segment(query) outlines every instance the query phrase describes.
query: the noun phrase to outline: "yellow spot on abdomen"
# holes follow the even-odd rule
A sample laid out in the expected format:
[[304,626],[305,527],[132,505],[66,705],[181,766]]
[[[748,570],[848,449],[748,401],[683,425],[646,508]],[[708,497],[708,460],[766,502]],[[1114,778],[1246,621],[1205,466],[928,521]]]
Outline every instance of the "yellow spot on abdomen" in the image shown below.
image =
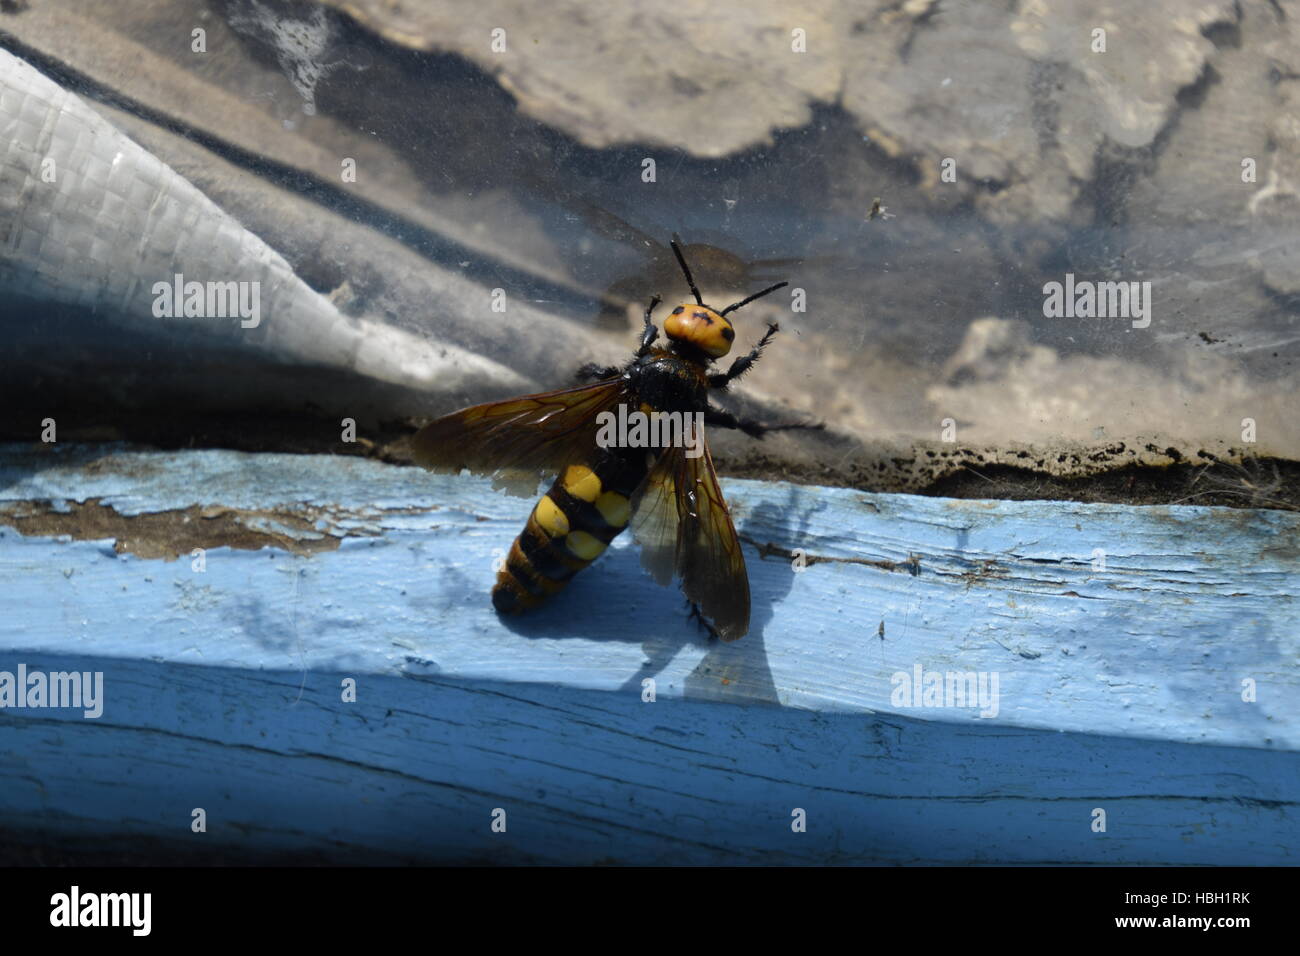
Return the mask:
[[615,492],[607,491],[600,495],[595,501],[595,505],[606,522],[612,527],[624,527],[628,522],[630,506],[628,498]]
[[559,509],[548,495],[544,495],[537,504],[534,513],[538,523],[548,536],[552,538],[558,538],[563,537],[569,533],[569,522],[567,516]]
[[581,465],[574,465],[568,467],[565,471],[562,484],[566,491],[574,497],[587,502],[594,502],[601,494],[601,482],[598,476],[588,467]]
[[588,533],[579,530],[569,533],[565,539],[566,546],[571,553],[582,560],[590,561],[600,555],[606,548],[606,544]]

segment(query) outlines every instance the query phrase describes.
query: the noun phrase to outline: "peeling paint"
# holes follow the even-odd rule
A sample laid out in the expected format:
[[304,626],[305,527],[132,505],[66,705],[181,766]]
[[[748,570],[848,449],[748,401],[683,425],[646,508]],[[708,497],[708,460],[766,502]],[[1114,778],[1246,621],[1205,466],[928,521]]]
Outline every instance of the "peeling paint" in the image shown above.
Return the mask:
[[253,551],[269,547],[304,555],[336,550],[344,535],[317,531],[316,522],[299,513],[201,506],[129,515],[122,514],[97,499],[71,503],[67,510],[57,510],[50,502],[27,502],[0,506],[0,524],[9,525],[25,536],[68,537],[74,540],[113,540],[115,552],[150,559],[175,560],[197,548],[207,550],[222,547]]

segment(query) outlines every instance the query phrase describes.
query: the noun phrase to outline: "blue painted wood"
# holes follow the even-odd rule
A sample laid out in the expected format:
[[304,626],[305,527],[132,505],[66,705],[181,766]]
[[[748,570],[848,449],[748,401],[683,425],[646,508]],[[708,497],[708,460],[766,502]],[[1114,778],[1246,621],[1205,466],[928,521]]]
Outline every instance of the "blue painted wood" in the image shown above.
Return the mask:
[[[532,503],[492,492],[485,482],[346,458],[195,452],[169,454],[61,446],[0,448],[0,668],[103,670],[105,713],[95,721],[66,710],[0,709],[0,825],[70,838],[147,836],[339,855],[397,854],[420,859],[574,862],[1294,862],[1299,765],[1295,515],[1230,509],[959,501],[724,480],[742,535],[818,557],[801,572],[748,548],[755,629],[736,645],[709,644],[687,621],[679,598],[642,574],[633,548],[616,547],[535,617],[501,622],[487,603],[495,551],[505,550]],[[64,512],[92,498],[130,516],[198,506],[299,540],[339,538],[337,549],[302,557],[280,549],[207,551],[206,567],[116,553],[112,542],[20,536],[2,516],[42,503]],[[995,718],[970,707],[903,706],[890,678],[922,670],[996,673],[1000,692]],[[192,808],[209,811],[209,833],[189,833]],[[794,808],[808,811],[807,833],[790,831]],[[495,807],[507,811],[507,833],[489,830]],[[340,681],[357,680],[357,702],[341,701]],[[1258,702],[1242,701],[1244,678],[1256,681]],[[1089,828],[1096,808],[1107,812],[1106,833]],[[656,700],[643,701],[644,680],[655,680]]]
[[[130,660],[107,666],[111,711],[100,723],[58,714],[0,716],[9,786],[3,803],[6,823],[74,835],[143,835],[365,857],[366,853],[466,862],[812,863],[899,862],[1294,863],[1297,768],[1294,754],[930,722],[904,717],[723,705],[667,697],[647,705],[634,693],[613,694],[551,685],[363,676],[356,705],[338,705],[338,675],[276,671],[252,672]],[[41,655],[31,663],[50,669],[81,668],[95,661]],[[198,837],[188,830],[193,806],[208,810],[209,831]],[[1107,833],[1091,832],[1092,812],[1107,811]],[[505,834],[489,828],[496,807],[507,811]],[[807,832],[790,830],[794,809],[807,811]]]

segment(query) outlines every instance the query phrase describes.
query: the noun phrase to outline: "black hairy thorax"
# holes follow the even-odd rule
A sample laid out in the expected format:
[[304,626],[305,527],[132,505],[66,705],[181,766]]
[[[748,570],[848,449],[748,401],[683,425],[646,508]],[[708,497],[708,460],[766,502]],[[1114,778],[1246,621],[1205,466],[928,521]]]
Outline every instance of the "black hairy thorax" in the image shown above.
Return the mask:
[[708,406],[708,382],[704,362],[694,357],[685,357],[674,350],[655,348],[645,355],[633,360],[623,373],[629,380],[630,388],[640,400],[659,412],[704,412]]

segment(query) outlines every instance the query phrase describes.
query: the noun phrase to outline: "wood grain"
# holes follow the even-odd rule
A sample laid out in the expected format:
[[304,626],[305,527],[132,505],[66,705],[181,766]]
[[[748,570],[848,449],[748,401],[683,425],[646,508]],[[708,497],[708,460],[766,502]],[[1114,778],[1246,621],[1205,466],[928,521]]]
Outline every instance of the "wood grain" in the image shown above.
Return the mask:
[[[487,482],[346,458],[8,445],[0,453],[0,669],[103,670],[106,702],[99,720],[66,710],[0,709],[0,826],[73,838],[205,840],[254,850],[318,850],[335,857],[568,862],[1293,862],[1300,765],[1296,516],[1285,512],[935,499],[724,479],[740,534],[774,552],[804,551],[806,568],[746,545],[754,604],[752,633],[735,644],[710,643],[688,621],[679,595],[654,585],[624,542],[586,571],[550,606],[517,622],[497,619],[488,600],[495,552],[507,548],[532,503],[491,492]],[[102,538],[78,539],[78,511],[90,501],[128,518],[178,514],[162,533],[181,541],[186,522],[241,521],[264,536],[206,548],[203,573],[191,561],[141,557]],[[982,673],[999,681],[996,717],[969,706],[900,706],[891,677],[922,671]],[[190,834],[190,810],[208,809],[209,833]],[[790,831],[794,808],[808,811],[807,833]],[[495,807],[507,810],[507,833],[489,830]],[[358,682],[356,703],[340,700],[345,677]],[[1091,832],[1094,809],[1107,811],[1107,833]],[[1254,680],[1257,702],[1243,702],[1242,680]],[[646,679],[655,681],[655,702],[642,701]]]

